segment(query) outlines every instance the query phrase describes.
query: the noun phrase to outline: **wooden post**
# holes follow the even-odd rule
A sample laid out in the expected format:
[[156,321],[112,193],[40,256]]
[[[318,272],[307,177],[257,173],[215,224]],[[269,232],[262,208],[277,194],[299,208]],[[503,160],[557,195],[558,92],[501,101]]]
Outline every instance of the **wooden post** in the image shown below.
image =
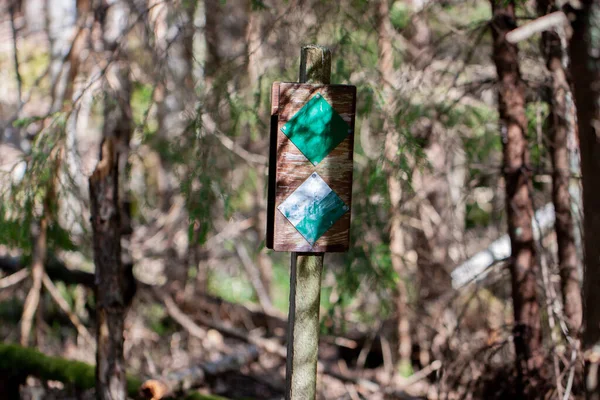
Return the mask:
[[[324,253],[300,253],[292,252],[291,257],[290,286],[290,299],[288,319],[288,331],[286,377],[286,400],[314,400],[316,396],[316,382],[318,355],[320,295]],[[331,72],[331,52],[323,47],[312,45],[302,47],[299,79],[300,83],[316,83],[329,84]]]

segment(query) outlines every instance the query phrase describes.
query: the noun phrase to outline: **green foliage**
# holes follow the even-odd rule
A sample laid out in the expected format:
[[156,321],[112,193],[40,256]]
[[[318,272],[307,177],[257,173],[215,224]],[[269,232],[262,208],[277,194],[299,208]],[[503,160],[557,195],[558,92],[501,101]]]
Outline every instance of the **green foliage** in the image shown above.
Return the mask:
[[544,165],[549,159],[547,148],[545,144],[546,139],[543,132],[545,131],[544,127],[548,125],[545,122],[549,115],[550,110],[547,103],[543,102],[533,102],[527,104],[526,110],[527,124],[528,122],[527,135],[529,139],[530,146],[530,156],[532,168],[537,169],[544,168]]
[[19,322],[22,316],[23,300],[18,298],[17,296],[12,296],[7,299],[0,302],[0,319],[3,323],[7,323],[10,321],[17,323]]
[[412,11],[408,3],[401,1],[395,1],[392,6],[390,10],[390,20],[394,28],[399,31],[404,30],[409,24],[411,19]]
[[212,270],[209,279],[209,292],[231,302],[248,303],[256,301],[253,289],[247,277],[244,274],[233,276],[220,268],[218,269]]
[[489,225],[491,221],[491,217],[490,213],[484,210],[476,203],[467,203],[466,208],[467,209],[465,225],[467,229],[478,227],[484,227]]
[[150,304],[147,306],[142,308],[141,312],[144,316],[152,330],[162,337],[172,330],[173,326],[170,323],[171,319],[167,318],[167,314],[163,306],[156,304]]
[[62,227],[55,221],[54,221],[49,225],[47,234],[48,238],[48,247],[51,249],[60,249],[70,251],[74,251],[78,250],[78,246],[73,242],[70,231],[68,231]]
[[[377,37],[374,32],[354,29],[351,24],[344,24],[342,23],[334,28],[334,42],[339,46],[332,61],[332,68],[331,81],[336,83],[343,84],[348,83],[351,75],[355,70],[355,65],[369,65],[376,66],[378,60]],[[358,90],[364,89],[364,85],[358,85],[354,82]],[[357,95],[357,99],[361,99],[361,95]],[[347,18],[354,19],[349,14]],[[325,40],[330,41],[329,37]],[[359,24],[359,21],[354,22]]]
[[19,218],[12,216],[5,204],[0,204],[0,243],[12,247],[21,249],[27,253],[31,250],[31,239],[29,229],[31,222],[31,213],[27,213]]
[[75,296],[75,291],[73,287],[69,287],[64,283],[58,280],[55,284],[61,295],[69,305],[72,309],[73,309],[75,301],[74,302]]
[[23,90],[31,90],[35,84],[43,87],[49,84],[46,81],[38,82],[39,78],[44,75],[45,71],[48,67],[50,60],[50,54],[46,51],[40,50],[39,45],[34,48],[20,48],[22,57],[26,52],[27,56],[26,62],[21,62],[19,66],[21,75],[23,80]]
[[[131,104],[133,120],[136,126],[144,126],[150,128],[145,124],[148,122],[147,117],[153,101],[153,87],[150,85],[138,82],[134,82],[130,103]],[[156,129],[155,123],[150,131],[150,132],[154,132]]]
[[46,118],[37,116],[32,116],[34,117],[25,117],[19,118],[13,121],[13,127],[18,128],[25,128],[29,126],[31,124],[37,122],[42,121]]
[[[464,25],[466,20],[470,26],[476,26],[483,22],[487,23],[492,18],[492,10],[488,1],[481,1],[479,2],[474,2],[470,3],[462,2],[448,2],[443,5],[444,13],[448,18],[452,22],[459,26]],[[448,24],[448,20],[446,20],[445,27],[447,28]]]
[[[323,290],[327,295],[322,297],[322,302],[330,318],[331,326],[327,327],[327,331],[338,332],[345,330],[344,322],[334,318],[335,310],[339,308],[343,310],[351,305],[361,291],[366,291],[377,295],[382,299],[380,313],[376,318],[384,318],[390,310],[390,302],[384,301],[389,294],[389,290],[394,288],[397,277],[392,267],[389,251],[388,241],[384,233],[387,229],[388,219],[381,190],[387,186],[386,175],[378,161],[371,161],[362,169],[355,165],[354,180],[354,190],[361,193],[353,196],[353,213],[351,231],[351,243],[349,251],[340,256],[340,263],[334,263],[332,269],[335,274],[335,301],[330,304],[328,294],[333,290],[325,285]],[[372,322],[373,315],[363,315],[368,319]]]
[[[61,187],[54,187],[64,182],[55,178],[62,168],[62,160],[61,149],[64,145],[66,116],[60,112],[52,115],[49,126],[37,134],[32,143],[31,150],[17,165],[18,169],[12,171],[12,177],[7,174],[5,180],[9,185],[0,195],[0,244],[19,249],[26,255],[31,252],[31,225],[38,222],[44,212],[56,216]],[[50,251],[57,249],[72,250],[78,249],[69,232],[59,225],[55,218],[50,218],[50,223],[48,229],[48,247]],[[19,126],[24,128],[35,122],[39,122],[39,118],[25,118],[14,122]]]
[[398,371],[401,376],[406,378],[412,376],[414,372],[412,364],[408,361],[403,361],[405,362],[401,362],[398,366]]
[[270,251],[266,254],[273,259],[273,279],[271,283],[273,288],[271,291],[273,305],[279,310],[283,312],[287,312],[289,303],[290,275],[289,277],[289,257],[277,257],[275,252]]
[[262,11],[267,10],[270,8],[261,0],[251,0],[251,7],[252,11]]
[[[488,107],[476,107],[454,106],[446,112],[446,126],[456,129],[469,131],[471,135],[462,135],[462,142],[465,153],[469,180],[475,183],[475,187],[483,187],[496,186],[495,181],[491,180],[494,176],[501,173],[500,168],[502,149],[501,137],[496,123],[490,124],[489,121],[496,121],[498,117],[496,110]],[[466,205],[465,228],[485,227],[495,221],[495,216],[489,211],[484,209],[476,202],[468,199]],[[498,166],[494,165],[491,160],[498,160]],[[490,174],[490,167],[495,171]]]

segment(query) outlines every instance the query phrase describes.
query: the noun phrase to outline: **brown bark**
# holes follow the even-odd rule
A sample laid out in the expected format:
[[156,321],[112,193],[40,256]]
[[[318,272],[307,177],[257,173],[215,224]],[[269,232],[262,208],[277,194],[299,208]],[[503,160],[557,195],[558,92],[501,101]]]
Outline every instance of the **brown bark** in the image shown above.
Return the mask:
[[394,110],[393,101],[394,97],[393,92],[393,49],[391,37],[391,24],[389,20],[389,6],[387,0],[380,0],[377,5],[377,18],[379,61],[378,67],[382,83],[384,120],[385,142],[385,152],[388,189],[391,204],[390,233],[390,250],[393,269],[398,276],[398,281],[396,291],[395,305],[398,322],[398,363],[403,366],[409,366],[412,346],[410,332],[410,323],[408,313],[408,298],[406,285],[404,280],[407,274],[404,259],[404,234],[401,219],[402,184],[397,175],[398,155],[398,150],[400,146],[400,136],[393,123],[393,114]]
[[[514,316],[514,340],[516,355],[516,367],[523,384],[525,376],[532,376],[541,365],[543,359],[539,353],[541,345],[540,311],[536,291],[536,275],[538,267],[536,263],[534,238],[531,222],[533,214],[533,208],[531,194],[531,171],[526,133],[527,125],[525,110],[525,88],[519,68],[518,48],[506,41],[505,34],[515,28],[515,5],[513,1],[505,2],[491,0],[493,13],[491,25],[493,37],[493,56],[498,76],[498,101],[503,147],[504,176],[506,188],[506,206],[508,229],[511,242],[511,255],[509,266],[511,275]],[[528,386],[534,384],[530,379]]]
[[[578,271],[578,262],[573,219],[571,211],[571,199],[569,191],[570,175],[570,167],[568,143],[568,138],[572,127],[570,122],[572,113],[575,111],[569,102],[570,88],[563,62],[565,56],[560,37],[555,30],[542,33],[542,51],[552,78],[550,113],[548,120],[548,128],[553,168],[553,190],[552,194],[556,217],[555,226],[558,250],[558,256],[564,312],[570,332],[576,336],[581,326],[582,314],[582,304]],[[556,10],[555,0],[538,0],[538,11],[541,16]]]
[[125,364],[123,354],[123,330],[126,309],[124,295],[124,282],[122,278],[120,216],[118,200],[118,164],[112,136],[104,139],[100,161],[89,181],[94,249],[94,260],[96,268],[97,335],[97,358],[96,385],[98,399],[125,399]]
[[583,290],[584,312],[583,316],[584,330],[582,336],[582,345],[586,354],[587,384],[588,398],[600,399],[600,385],[598,381],[598,365],[600,361],[600,351],[597,347],[600,343],[600,273],[600,247],[597,242],[600,235],[600,188],[597,181],[600,174],[600,60],[597,54],[598,44],[598,31],[600,27],[600,3],[596,0],[583,0],[580,8],[571,10],[570,20],[572,21],[573,33],[570,44],[571,71],[573,82],[577,111],[581,158],[584,217],[584,258],[585,262]]
[[[127,159],[127,152],[132,129],[130,98],[131,91],[127,68],[117,61],[111,65],[112,70],[110,84],[104,104],[104,118],[103,137],[98,165],[89,180],[91,208],[91,219],[95,268],[97,321],[96,398],[109,400],[126,399],[126,386],[125,363],[123,352],[124,339],[123,334],[125,316],[134,285],[130,267],[126,268],[122,261],[121,237],[123,232],[122,215],[123,208],[119,200],[119,178]],[[125,28],[121,13],[128,12],[124,4],[117,1],[111,4],[102,19],[104,50],[112,53],[116,48]]]

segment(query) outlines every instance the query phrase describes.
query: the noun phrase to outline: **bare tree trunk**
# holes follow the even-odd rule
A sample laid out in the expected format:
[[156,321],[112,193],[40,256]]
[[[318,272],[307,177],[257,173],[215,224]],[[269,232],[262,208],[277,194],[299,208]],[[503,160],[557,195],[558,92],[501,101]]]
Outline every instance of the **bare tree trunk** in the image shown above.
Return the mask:
[[[196,2],[162,2],[158,0],[153,0],[148,5],[153,8],[153,12],[149,13],[154,27],[155,39],[155,62],[159,67],[159,80],[156,90],[158,130],[158,134],[161,140],[166,141],[181,137],[189,125],[194,105],[193,52],[193,22]],[[166,204],[163,208],[167,210],[170,204]],[[164,193],[169,194],[171,188]]]
[[583,294],[583,316],[584,326],[582,342],[586,358],[586,387],[589,399],[600,399],[599,369],[600,353],[600,280],[600,247],[598,243],[600,231],[600,187],[597,182],[600,171],[600,61],[597,51],[600,46],[598,38],[600,31],[600,2],[596,0],[582,0],[579,9],[572,9],[570,19],[572,21],[573,33],[570,44],[571,72],[573,79],[579,129],[583,191],[584,221],[584,246],[585,260]]
[[[571,199],[569,191],[570,175],[570,165],[568,143],[568,138],[572,127],[570,123],[572,113],[575,112],[569,99],[570,93],[570,88],[564,63],[565,55],[561,38],[557,32],[553,30],[542,33],[542,49],[546,59],[547,67],[551,74],[552,80],[550,112],[548,131],[550,136],[550,150],[552,155],[553,171],[553,200],[556,218],[555,227],[558,249],[558,256],[564,312],[570,332],[576,337],[581,326],[582,316],[582,303],[580,289],[577,252],[573,219],[571,212]],[[541,16],[556,10],[555,0],[538,0],[538,11]]]
[[412,348],[408,310],[408,296],[405,282],[407,271],[404,260],[404,233],[401,221],[402,184],[397,174],[398,158],[398,152],[400,145],[400,136],[393,123],[394,101],[393,74],[394,70],[393,61],[393,50],[391,37],[392,29],[389,19],[389,6],[387,0],[379,0],[377,7],[377,26],[378,32],[379,62],[378,68],[382,82],[384,109],[385,152],[388,189],[392,209],[390,221],[390,250],[393,269],[398,276],[396,292],[395,305],[398,322],[398,364],[404,368],[410,367],[411,352]]
[[65,99],[70,101],[71,107],[65,127],[65,143],[64,156],[68,178],[74,182],[74,193],[63,193],[64,201],[73,209],[66,216],[66,224],[81,224],[77,218],[83,211],[81,202],[76,200],[77,196],[83,196],[87,190],[88,178],[81,170],[82,161],[78,146],[82,137],[87,131],[87,120],[93,100],[94,93],[99,83],[89,84],[83,76],[89,72],[90,77],[94,75],[94,71],[81,71],[89,54],[90,36],[93,19],[91,0],[77,0],[78,30],[73,41],[68,57],[69,69],[68,80],[66,84]]
[[536,261],[534,240],[531,219],[533,215],[533,208],[531,194],[531,171],[526,133],[527,125],[525,110],[525,87],[520,74],[517,47],[507,42],[505,34],[516,27],[514,1],[502,2],[491,0],[493,12],[492,28],[493,38],[493,56],[498,75],[498,100],[504,157],[504,176],[506,188],[506,207],[509,236],[511,240],[511,256],[509,264],[511,274],[514,317],[515,321],[514,338],[517,370],[521,384],[534,385],[532,378],[541,365],[543,358],[540,353],[541,341],[540,313],[536,290],[536,276],[538,267]]
[[159,127],[159,134],[162,139],[169,140],[181,138],[190,124],[195,106],[195,101],[193,70],[193,48],[195,1],[185,1],[180,3],[167,2],[162,12],[166,19],[164,23],[165,29],[160,33],[164,37],[157,37],[159,62],[163,64],[160,72],[162,96],[157,106],[158,110],[157,115]]
[[69,51],[71,36],[76,20],[76,0],[47,0],[46,3],[48,34],[50,42],[51,52],[50,76],[52,99],[51,112],[55,112],[60,110],[66,95],[70,72],[71,65],[67,57]]
[[[162,66],[159,72],[160,80],[156,89],[157,97],[158,145],[166,147],[169,143],[184,147],[190,140],[192,129],[190,129],[196,107],[195,85],[193,73],[193,56],[194,16],[197,2],[191,1],[161,3],[156,1],[158,5],[154,19],[156,39],[155,57],[157,65]],[[173,212],[172,208],[176,201],[179,186],[177,173],[173,166],[172,158],[159,151],[160,160],[158,196],[158,203],[163,212]],[[189,238],[187,263],[180,259],[173,244],[167,250],[170,255],[171,263],[165,270],[170,285],[174,285],[176,290],[182,290],[188,277],[188,268],[198,267],[189,263],[195,262],[194,251],[197,244],[193,236]],[[174,242],[173,237],[179,229],[173,224],[168,224],[169,244]],[[189,219],[185,207],[180,207],[177,211],[180,217],[175,219],[176,222]]]
[[[263,72],[261,63],[263,56],[263,45],[261,31],[261,22],[260,13],[252,9],[252,1],[249,1],[248,22],[246,30],[246,40],[248,60],[247,71],[251,87],[257,84]],[[259,90],[259,88],[255,88],[255,90]]]
[[[124,400],[126,396],[125,362],[123,352],[124,339],[123,335],[124,323],[127,308],[133,294],[131,290],[134,286],[131,268],[125,268],[122,261],[121,239],[123,230],[122,217],[123,209],[119,200],[119,177],[127,160],[127,153],[132,130],[130,99],[131,93],[128,68],[117,60],[109,67],[106,94],[104,105],[104,118],[103,137],[98,164],[89,181],[96,283],[97,328],[96,385],[96,397],[100,400]],[[123,1],[115,0],[104,4],[105,9],[98,13],[103,30],[104,51],[113,56],[127,26],[128,9]]]
[[[248,22],[246,28],[246,36],[247,68],[249,87],[248,94],[251,96],[260,91],[260,78],[264,72],[262,67],[263,51],[263,39],[261,33],[261,15],[260,11],[254,10],[252,1],[248,1]],[[259,237],[265,237],[266,221],[266,199],[264,195],[264,188],[266,185],[266,179],[264,171],[264,167],[260,166],[256,184],[257,192],[255,197],[256,201],[255,210],[256,215],[255,222],[255,229]],[[271,297],[272,267],[272,259],[263,251],[256,253],[256,262],[259,268],[261,281],[269,297]],[[252,97],[248,97],[248,102],[252,101]]]

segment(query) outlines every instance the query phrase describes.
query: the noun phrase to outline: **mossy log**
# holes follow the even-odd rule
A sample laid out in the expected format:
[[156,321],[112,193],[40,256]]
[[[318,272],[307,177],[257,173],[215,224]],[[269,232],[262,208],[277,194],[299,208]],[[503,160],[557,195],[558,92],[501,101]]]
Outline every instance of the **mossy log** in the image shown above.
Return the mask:
[[[20,383],[19,378],[24,378],[30,375],[43,380],[50,380],[59,381],[74,389],[85,390],[94,388],[95,382],[95,366],[80,361],[68,360],[57,357],[48,356],[34,349],[22,347],[18,345],[0,343],[0,376],[7,380],[13,380],[16,384]],[[132,398],[140,398],[140,388],[143,382],[135,377],[127,376],[127,388],[128,396]],[[205,400],[227,400],[221,397],[191,393],[184,399]],[[0,388],[4,387],[0,381]]]
[[[86,363],[78,361],[64,359],[57,357],[48,356],[34,349],[22,347],[14,344],[0,344],[0,372],[3,376],[7,373],[11,376],[26,376],[31,375],[44,380],[53,380],[63,382],[64,384],[76,389],[83,390],[94,388],[95,382],[95,367]],[[127,388],[129,396],[137,398],[139,389],[142,381],[133,377],[127,377]]]

